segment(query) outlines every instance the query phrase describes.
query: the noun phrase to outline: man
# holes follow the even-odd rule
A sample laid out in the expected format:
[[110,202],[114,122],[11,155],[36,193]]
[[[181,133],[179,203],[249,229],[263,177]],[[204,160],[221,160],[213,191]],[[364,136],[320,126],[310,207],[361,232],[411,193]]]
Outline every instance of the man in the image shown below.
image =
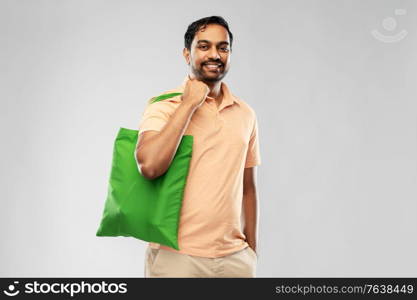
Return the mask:
[[[257,121],[255,113],[249,105],[232,94],[227,86],[222,80],[229,71],[232,48],[233,36],[225,20],[217,15],[198,20],[190,24],[185,35],[185,46],[183,54],[189,67],[189,74],[178,88],[164,92],[163,100],[149,104],[145,110],[139,128],[140,133],[135,154],[141,174],[149,179],[153,179],[165,173],[173,158],[183,135],[190,135],[194,137],[193,152],[183,198],[178,235],[179,251],[164,245],[149,243],[146,253],[145,270],[145,277],[256,277],[258,208],[256,186],[256,165],[260,164]],[[244,228],[242,232],[241,216],[243,212]]]

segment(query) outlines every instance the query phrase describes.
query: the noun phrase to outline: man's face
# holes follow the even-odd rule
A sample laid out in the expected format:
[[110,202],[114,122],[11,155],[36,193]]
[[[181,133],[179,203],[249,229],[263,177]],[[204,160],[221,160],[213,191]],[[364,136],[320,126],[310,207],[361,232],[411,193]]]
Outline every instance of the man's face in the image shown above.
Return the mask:
[[228,32],[223,26],[215,24],[210,24],[196,32],[195,36],[191,45],[191,51],[185,48],[183,52],[187,62],[190,66],[192,72],[197,79],[207,83],[211,83],[221,81],[227,73],[230,67],[230,42]]

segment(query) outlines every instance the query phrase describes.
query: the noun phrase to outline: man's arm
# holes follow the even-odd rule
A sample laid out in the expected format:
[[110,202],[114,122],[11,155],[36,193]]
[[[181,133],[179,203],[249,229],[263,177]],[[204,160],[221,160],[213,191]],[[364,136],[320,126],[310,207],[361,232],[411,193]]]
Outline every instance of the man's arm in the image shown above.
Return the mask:
[[139,134],[137,147],[136,150],[136,156],[140,171],[143,176],[149,179],[153,179],[165,173],[172,161],[183,135],[194,112],[195,108],[187,103],[182,102],[161,131],[155,131],[151,130]]
[[204,101],[210,89],[203,82],[195,80],[191,80],[187,82],[183,95],[181,103],[167,122],[160,132],[151,130],[141,133],[138,138],[138,143],[136,149],[136,158],[141,174],[148,179],[153,179],[164,174],[169,167],[174,157],[183,135],[194,112]]
[[257,243],[258,237],[258,217],[259,213],[257,196],[256,185],[256,167],[250,167],[244,169],[243,189],[243,202],[244,224],[244,233],[246,237],[246,240],[250,247],[256,252]]

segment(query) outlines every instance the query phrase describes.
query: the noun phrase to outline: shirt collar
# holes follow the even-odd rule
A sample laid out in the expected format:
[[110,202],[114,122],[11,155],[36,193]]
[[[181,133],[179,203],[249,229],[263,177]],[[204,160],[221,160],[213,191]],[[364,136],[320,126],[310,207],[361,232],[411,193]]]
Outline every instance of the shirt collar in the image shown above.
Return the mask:
[[[221,104],[219,108],[218,109],[219,111],[226,107],[235,104],[233,103],[239,104],[238,100],[237,99],[230,91],[226,83],[222,82],[221,83],[221,87],[223,95],[223,99]],[[181,85],[175,89],[175,92],[183,92],[185,88],[186,84],[190,79],[189,75],[187,75],[184,79]],[[176,97],[172,99],[172,100],[180,102],[181,101],[181,97]],[[209,98],[214,99],[211,97],[206,97]]]

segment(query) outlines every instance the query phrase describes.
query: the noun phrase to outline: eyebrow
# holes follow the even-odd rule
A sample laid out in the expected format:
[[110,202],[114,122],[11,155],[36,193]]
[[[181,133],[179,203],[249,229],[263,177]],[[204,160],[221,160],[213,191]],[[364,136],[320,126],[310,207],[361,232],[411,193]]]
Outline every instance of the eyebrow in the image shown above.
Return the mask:
[[[210,44],[211,42],[207,40],[199,40],[198,39],[197,44],[202,43],[208,43]],[[225,41],[221,41],[217,43],[218,45],[222,44],[226,44],[229,45],[229,42]]]

